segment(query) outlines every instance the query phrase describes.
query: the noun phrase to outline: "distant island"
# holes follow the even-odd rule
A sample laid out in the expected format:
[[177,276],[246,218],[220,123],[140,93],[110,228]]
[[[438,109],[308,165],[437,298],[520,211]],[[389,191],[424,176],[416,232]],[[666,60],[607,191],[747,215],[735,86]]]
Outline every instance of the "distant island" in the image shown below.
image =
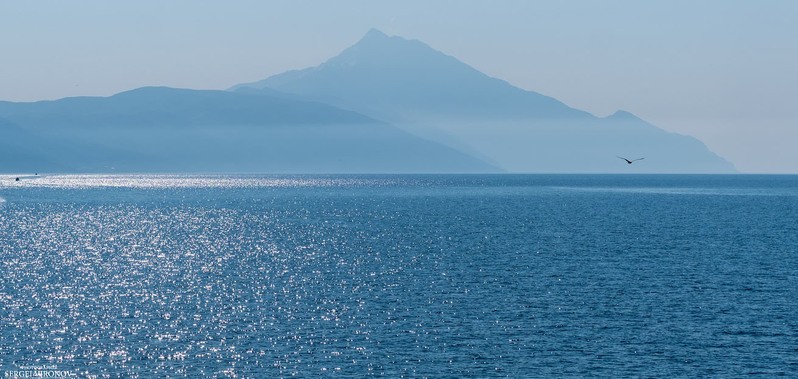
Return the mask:
[[[555,99],[494,79],[418,41],[389,36],[372,29],[359,42],[318,66],[276,75],[258,82],[237,85],[224,92],[147,86],[107,97],[78,97],[28,103],[0,102],[0,170],[7,172],[123,172],[393,173],[461,173],[528,172],[598,173],[629,172],[673,173],[734,173],[733,165],[712,152],[698,139],[664,131],[623,110],[603,119],[568,106]],[[617,155],[646,156],[647,160],[631,166],[617,160]]]

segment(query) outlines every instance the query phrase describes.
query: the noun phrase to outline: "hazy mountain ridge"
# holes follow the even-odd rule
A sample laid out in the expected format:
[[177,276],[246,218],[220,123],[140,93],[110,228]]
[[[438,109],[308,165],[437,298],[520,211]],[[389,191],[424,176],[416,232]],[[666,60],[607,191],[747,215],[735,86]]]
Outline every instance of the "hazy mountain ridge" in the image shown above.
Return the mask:
[[[495,172],[497,168],[446,146],[421,139],[381,121],[325,104],[287,99],[268,95],[235,93],[224,91],[204,91],[158,87],[146,87],[106,97],[80,97],[31,103],[0,103],[0,116],[6,120],[0,127],[6,141],[13,141],[19,148],[0,153],[0,167],[6,172],[19,170],[100,172],[109,171],[140,172],[240,172],[311,173],[440,172]],[[29,162],[30,155],[56,158],[57,165],[45,160]],[[48,153],[32,154],[43,149]]]
[[238,95],[223,91],[195,90],[160,87],[144,87],[106,97],[77,97],[45,102],[0,104],[0,113],[25,125],[37,124],[40,120],[50,122],[53,117],[59,117],[59,123],[89,126],[102,121],[112,122],[116,125],[148,125],[190,123],[194,125],[212,124],[221,122],[246,124],[281,123],[304,123],[323,124],[340,122],[355,123],[372,123],[379,122],[362,115],[323,104],[306,101],[292,100],[261,94]]
[[[735,172],[731,164],[708,150],[704,144],[694,138],[667,132],[627,112],[620,111],[609,117],[601,118],[568,106],[553,98],[515,87],[502,80],[489,77],[455,58],[435,50],[422,42],[389,36],[372,29],[359,42],[318,66],[279,74],[257,82],[231,87],[235,91],[274,91],[326,102],[389,122],[419,136],[441,142],[484,158],[512,172]],[[646,161],[628,167],[615,155],[649,156]]]

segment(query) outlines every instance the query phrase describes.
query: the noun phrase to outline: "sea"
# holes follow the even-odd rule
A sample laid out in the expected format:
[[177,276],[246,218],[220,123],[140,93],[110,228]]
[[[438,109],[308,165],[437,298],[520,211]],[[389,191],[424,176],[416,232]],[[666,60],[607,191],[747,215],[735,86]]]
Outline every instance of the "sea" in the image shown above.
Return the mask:
[[0,175],[0,376],[117,378],[204,377],[256,378],[287,377],[428,377],[432,378],[541,377],[735,377],[747,375],[798,377],[798,175],[81,175]]

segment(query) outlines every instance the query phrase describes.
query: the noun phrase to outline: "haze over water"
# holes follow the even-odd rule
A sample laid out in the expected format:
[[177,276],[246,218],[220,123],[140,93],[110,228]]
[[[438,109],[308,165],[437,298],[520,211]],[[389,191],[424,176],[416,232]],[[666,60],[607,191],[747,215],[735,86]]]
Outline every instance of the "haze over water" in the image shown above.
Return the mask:
[[502,175],[252,176],[64,175],[21,179],[0,175],[0,370],[46,363],[77,374],[93,377],[229,376],[240,377],[315,376],[319,374],[452,377],[521,376],[738,376],[743,374],[798,375],[798,275],[798,176],[648,175]]

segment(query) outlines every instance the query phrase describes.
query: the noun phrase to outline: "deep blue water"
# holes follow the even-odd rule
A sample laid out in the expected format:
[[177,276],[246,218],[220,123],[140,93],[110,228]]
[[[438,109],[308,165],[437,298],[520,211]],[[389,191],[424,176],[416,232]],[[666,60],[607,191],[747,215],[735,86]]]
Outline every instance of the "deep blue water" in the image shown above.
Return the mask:
[[534,175],[481,176],[46,176],[14,182],[8,175],[0,178],[0,372],[45,364],[82,376],[99,377],[272,377],[298,375],[417,377],[642,376],[683,376],[798,375],[798,176]]

